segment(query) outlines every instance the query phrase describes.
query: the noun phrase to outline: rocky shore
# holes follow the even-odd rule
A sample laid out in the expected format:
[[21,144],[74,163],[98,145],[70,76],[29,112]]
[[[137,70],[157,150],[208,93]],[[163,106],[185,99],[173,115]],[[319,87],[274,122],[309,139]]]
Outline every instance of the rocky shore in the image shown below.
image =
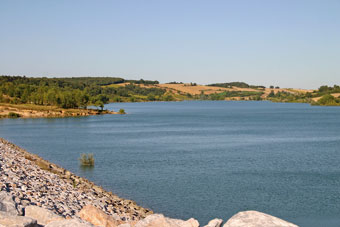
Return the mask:
[[[35,155],[30,153],[11,143],[1,138],[0,139],[0,227],[6,226],[17,227],[36,227],[40,226],[53,227],[89,226],[122,227],[200,227],[198,221],[192,218],[186,221],[164,217],[162,214],[155,214],[150,210],[139,206],[133,201],[120,198],[118,196],[106,191],[97,185]],[[283,226],[296,227],[296,225],[266,214],[255,211],[247,211],[236,214],[223,225],[223,227],[250,226],[259,226],[263,227],[270,226]],[[222,226],[223,221],[220,219],[214,219],[205,227],[218,227]]]
[[102,111],[95,109],[66,109],[50,106],[27,105],[23,104],[22,105],[18,104],[17,105],[13,104],[6,104],[2,103],[0,106],[0,118],[11,118],[15,117],[26,118],[51,118],[70,117],[98,115],[109,114],[119,114],[118,112],[107,110],[102,110]]

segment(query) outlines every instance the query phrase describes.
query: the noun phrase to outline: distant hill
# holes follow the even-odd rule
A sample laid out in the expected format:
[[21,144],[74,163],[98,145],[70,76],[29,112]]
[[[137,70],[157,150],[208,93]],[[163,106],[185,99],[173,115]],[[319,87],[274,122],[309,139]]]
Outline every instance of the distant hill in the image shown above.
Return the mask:
[[[126,80],[122,78],[114,77],[79,77],[57,78],[48,78],[44,77],[36,78],[21,76],[0,76],[0,103],[19,104],[31,104],[49,106],[56,106],[62,108],[86,108],[87,106],[94,105],[103,108],[103,105],[110,102],[123,102],[154,101],[169,101],[173,99],[167,94],[165,89],[160,88],[142,87],[138,85],[149,85],[158,84],[158,81],[140,80]],[[128,84],[125,86],[113,86],[111,85]]]
[[200,85],[192,82],[190,83],[172,82],[165,84],[160,84],[155,80],[128,80],[117,77],[79,77],[57,78],[45,78],[47,77],[35,78],[22,76],[0,76],[0,103],[11,104],[25,104],[45,106],[54,106],[60,108],[84,108],[95,105],[102,109],[106,103],[113,102],[133,102],[156,101],[208,100],[267,100],[275,102],[298,102],[311,103],[317,105],[340,105],[340,87],[336,85],[332,87],[322,86],[317,90],[313,90],[282,88],[271,86],[268,89],[263,86],[250,85],[244,82],[215,83],[208,85]]

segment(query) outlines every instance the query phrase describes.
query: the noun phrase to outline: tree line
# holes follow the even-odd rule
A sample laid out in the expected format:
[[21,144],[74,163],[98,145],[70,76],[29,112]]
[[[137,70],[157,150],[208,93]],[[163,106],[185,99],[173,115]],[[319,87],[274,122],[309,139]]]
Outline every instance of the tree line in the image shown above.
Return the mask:
[[134,84],[157,84],[159,81],[133,80],[129,80],[127,86],[106,86],[109,85],[116,85],[122,83],[127,83],[127,81],[121,78],[107,77],[91,77],[57,78],[33,78],[17,76],[0,76],[0,102],[4,103],[23,104],[49,105],[64,108],[85,108],[90,105],[94,105],[103,108],[104,104],[111,102],[133,101],[135,102],[139,101],[158,100],[169,100],[169,96],[165,89],[157,88],[146,88]]

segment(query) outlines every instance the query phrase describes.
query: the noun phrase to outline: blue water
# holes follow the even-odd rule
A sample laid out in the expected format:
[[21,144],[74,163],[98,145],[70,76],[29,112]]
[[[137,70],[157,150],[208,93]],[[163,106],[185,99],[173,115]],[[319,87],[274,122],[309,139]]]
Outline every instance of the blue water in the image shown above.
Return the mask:
[[[171,217],[184,219],[195,217],[203,225],[215,217],[226,220],[239,211],[248,210],[256,210],[268,213],[303,226],[340,226],[340,107],[318,107],[305,104],[292,104],[261,102],[190,101],[182,102],[126,103],[109,104],[105,108],[117,110],[123,107],[128,114],[54,119],[0,119],[0,135],[24,148],[66,168],[77,174],[85,177],[122,197],[135,200],[138,204]],[[86,170],[79,167],[78,160],[81,153],[94,153],[96,162],[94,169]]]

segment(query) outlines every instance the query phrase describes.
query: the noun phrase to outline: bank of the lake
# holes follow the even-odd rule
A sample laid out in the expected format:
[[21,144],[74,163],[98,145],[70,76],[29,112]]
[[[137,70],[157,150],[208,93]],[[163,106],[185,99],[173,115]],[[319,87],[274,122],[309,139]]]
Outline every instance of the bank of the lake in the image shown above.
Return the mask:
[[0,191],[4,191],[8,192],[15,198],[17,209],[19,214],[23,214],[25,206],[34,205],[48,209],[65,218],[70,218],[78,213],[84,207],[89,204],[94,205],[107,214],[123,221],[132,220],[138,220],[153,212],[139,206],[133,201],[120,198],[111,192],[107,191],[84,178],[75,175],[69,171],[34,154],[32,154],[0,137],[0,169],[1,173],[0,182]]
[[16,104],[0,103],[0,118],[51,118],[70,117],[89,116],[94,115],[115,114],[119,114],[118,112],[106,110],[92,109],[79,109],[81,108],[73,109],[75,108],[66,109],[53,106],[48,106],[28,104]]

